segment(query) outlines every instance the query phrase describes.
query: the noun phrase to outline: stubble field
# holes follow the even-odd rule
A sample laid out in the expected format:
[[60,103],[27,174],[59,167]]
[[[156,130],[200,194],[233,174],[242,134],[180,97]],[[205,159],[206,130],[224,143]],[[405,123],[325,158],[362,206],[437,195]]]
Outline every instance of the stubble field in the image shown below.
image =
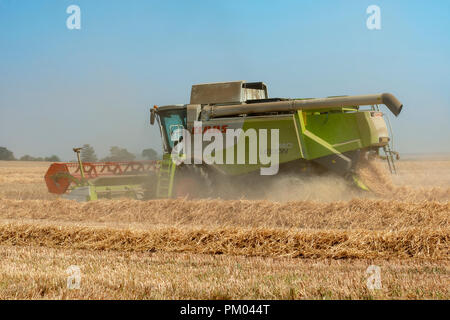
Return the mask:
[[[405,161],[398,162],[398,174],[391,178],[380,163],[361,170],[361,174],[373,190],[372,194],[358,193],[327,176],[307,183],[289,177],[267,187],[265,200],[189,200],[185,199],[141,201],[123,199],[80,203],[61,199],[48,193],[42,178],[49,163],[23,162],[0,162],[0,299],[59,299],[63,298],[90,299],[355,299],[450,299],[450,261],[450,160]],[[380,266],[381,289],[368,289],[366,269],[371,265]],[[81,273],[80,289],[68,289],[66,269],[72,265],[79,266]]]

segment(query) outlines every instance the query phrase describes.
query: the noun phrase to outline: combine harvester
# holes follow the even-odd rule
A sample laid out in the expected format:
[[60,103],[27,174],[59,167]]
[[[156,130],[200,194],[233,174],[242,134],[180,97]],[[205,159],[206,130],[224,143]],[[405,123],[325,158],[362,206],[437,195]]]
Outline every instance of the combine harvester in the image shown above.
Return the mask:
[[[279,149],[270,152],[278,152],[279,174],[302,175],[332,172],[341,176],[361,189],[369,190],[356,174],[356,166],[361,159],[377,156],[387,159],[391,172],[395,172],[394,158],[399,156],[389,146],[390,139],[383,113],[379,111],[379,105],[383,104],[397,117],[400,113],[403,105],[390,93],[353,96],[336,96],[324,98],[302,99],[269,98],[266,85],[261,82],[228,82],[192,85],[190,104],[155,107],[150,110],[150,124],[157,123],[160,129],[164,154],[162,160],[150,161],[81,163],[79,148],[74,149],[78,157],[78,163],[53,163],[44,176],[49,192],[61,195],[67,198],[85,201],[103,198],[130,197],[137,199],[147,199],[181,197],[211,197],[219,184],[229,183],[229,187],[247,185],[251,188],[255,183],[264,185],[266,179],[276,179],[276,175],[260,175],[260,169],[269,166],[259,159],[250,162],[251,143],[245,143],[248,129],[267,130],[278,129]],[[237,141],[244,139],[245,148],[239,151],[236,142],[231,147],[222,142],[223,148],[215,151],[214,155],[225,160],[211,164],[194,157],[196,151],[183,154],[184,161],[174,161],[173,150],[183,139],[183,129],[192,133],[197,129],[204,133],[214,129],[225,134],[229,129],[242,129]],[[228,162],[226,154],[232,152],[234,160],[240,151],[244,153],[245,163]],[[200,154],[209,144],[202,141]],[[195,144],[195,136],[189,134],[191,145]],[[359,106],[371,106],[363,111]],[[385,156],[380,156],[380,150],[384,150]]]

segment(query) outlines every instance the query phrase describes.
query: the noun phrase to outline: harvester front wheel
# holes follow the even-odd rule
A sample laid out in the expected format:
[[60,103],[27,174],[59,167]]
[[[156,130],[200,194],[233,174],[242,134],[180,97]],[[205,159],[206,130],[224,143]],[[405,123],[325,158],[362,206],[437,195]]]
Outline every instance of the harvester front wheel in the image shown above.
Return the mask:
[[175,174],[175,178],[173,186],[173,196],[176,198],[206,198],[210,196],[211,192],[211,183],[205,170],[201,166],[191,165],[185,165],[178,167]]
[[137,199],[142,200],[147,200],[154,199],[156,198],[157,180],[157,175],[153,172],[149,172],[151,173],[148,173],[146,181],[144,182],[142,186],[143,190],[137,195]]

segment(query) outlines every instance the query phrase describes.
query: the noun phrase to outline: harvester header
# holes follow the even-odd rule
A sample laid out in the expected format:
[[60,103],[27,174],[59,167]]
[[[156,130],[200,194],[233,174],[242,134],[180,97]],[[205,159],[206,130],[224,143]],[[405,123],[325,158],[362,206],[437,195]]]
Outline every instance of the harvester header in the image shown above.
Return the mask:
[[51,164],[44,177],[49,192],[56,194],[65,194],[69,189],[70,185],[82,185],[90,180],[94,180],[101,177],[126,176],[141,175],[150,172],[156,172],[158,169],[158,161],[119,161],[117,162],[85,162],[81,164],[73,162],[63,163],[55,163]]

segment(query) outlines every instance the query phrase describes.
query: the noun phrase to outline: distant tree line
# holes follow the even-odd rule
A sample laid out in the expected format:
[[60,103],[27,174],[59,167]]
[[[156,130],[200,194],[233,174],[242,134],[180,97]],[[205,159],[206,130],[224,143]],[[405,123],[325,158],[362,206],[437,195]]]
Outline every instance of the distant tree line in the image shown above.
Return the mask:
[[148,160],[156,160],[160,159],[160,157],[157,152],[153,149],[152,148],[148,148],[143,150],[141,156],[142,154],[142,157]]
[[38,161],[57,162],[61,162],[61,160],[58,156],[54,155],[47,157],[33,157],[29,155],[24,155],[18,160],[23,161]]
[[[132,161],[136,160],[137,156],[126,149],[116,146],[112,146],[109,151],[109,155],[103,158],[99,159],[96,154],[94,148],[88,144],[84,144],[81,151],[81,160],[84,162],[109,161]],[[25,155],[17,159],[15,157],[12,151],[9,150],[5,147],[0,147],[0,160],[6,160],[10,161],[14,160],[25,161],[38,161],[59,162],[61,161],[58,156],[54,155],[47,157],[34,157],[29,155]],[[157,151],[151,148],[143,150],[141,154],[141,159],[153,160],[157,160],[161,158]]]
[[13,152],[12,152],[5,147],[0,147],[0,160],[16,160],[14,156]]
[[[85,144],[82,148],[81,153],[81,160],[84,162],[95,162],[99,160],[104,162],[121,161],[132,161],[136,160],[137,156],[129,151],[125,148],[123,148],[116,146],[112,146],[109,151],[109,155],[103,158],[99,159],[98,158],[93,147],[89,144]],[[141,157],[148,160],[155,160],[160,159],[158,152],[151,148],[142,150]]]
[[24,161],[42,161],[55,162],[59,162],[61,161],[59,157],[55,155],[54,155],[47,157],[33,157],[29,155],[25,155],[21,157],[18,159],[16,159],[12,151],[9,150],[5,147],[0,147],[0,160],[4,160],[11,161],[15,160]]
[[95,162],[98,160],[97,156],[93,147],[88,144],[84,144],[81,151],[81,160],[84,162]]

